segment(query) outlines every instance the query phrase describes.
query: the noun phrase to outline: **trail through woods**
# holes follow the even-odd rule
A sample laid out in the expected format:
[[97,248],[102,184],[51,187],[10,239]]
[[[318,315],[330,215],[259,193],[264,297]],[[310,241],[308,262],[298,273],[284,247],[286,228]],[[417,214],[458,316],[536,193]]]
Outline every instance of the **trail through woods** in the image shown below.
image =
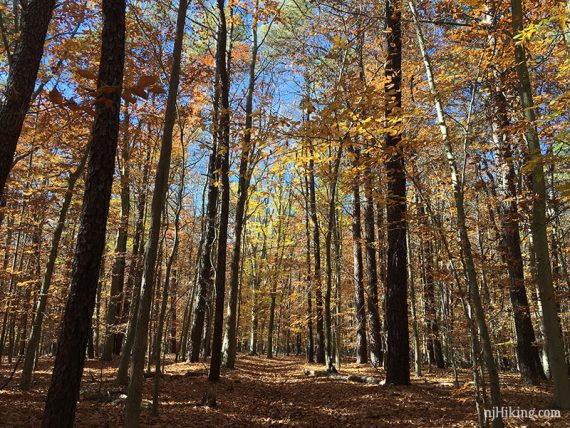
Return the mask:
[[242,427],[275,425],[298,427],[471,427],[570,426],[570,152],[570,0],[267,0],[145,1],[109,0],[0,0],[0,427]]
[[[173,363],[171,355],[167,356],[161,392],[160,417],[151,417],[150,405],[152,377],[145,377],[141,426],[159,427],[282,426],[305,427],[361,427],[382,426],[453,427],[477,427],[472,388],[469,370],[460,371],[461,386],[455,389],[451,371],[435,370],[413,379],[410,387],[370,385],[321,377],[309,377],[304,374],[305,370],[322,370],[322,365],[307,365],[303,357],[253,357],[240,354],[234,370],[222,371],[221,381],[215,385],[207,381],[207,363]],[[84,371],[81,394],[76,420],[77,427],[121,427],[123,422],[124,400],[119,397],[125,391],[114,383],[115,363],[88,360]],[[0,427],[34,427],[39,426],[53,360],[43,359],[36,374],[36,381],[30,393],[17,390],[18,371],[6,389],[0,390]],[[517,373],[507,374],[501,373],[501,377],[505,406],[542,409],[549,408],[548,386],[527,386],[522,384]],[[536,420],[506,419],[506,426],[544,426],[569,427],[570,415],[566,411],[561,418]],[[364,365],[349,363],[341,366],[341,373],[385,378],[383,370],[378,371]],[[217,405],[213,408],[201,405],[204,393],[215,388]],[[0,382],[4,384],[12,369],[5,365],[0,372]]]

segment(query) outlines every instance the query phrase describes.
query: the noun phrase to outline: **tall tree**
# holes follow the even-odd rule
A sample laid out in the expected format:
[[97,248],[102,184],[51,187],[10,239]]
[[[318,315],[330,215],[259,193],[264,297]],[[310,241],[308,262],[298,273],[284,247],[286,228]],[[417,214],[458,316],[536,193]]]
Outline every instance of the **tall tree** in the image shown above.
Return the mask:
[[313,300],[312,296],[313,282],[312,270],[311,253],[312,246],[311,243],[311,234],[309,208],[309,188],[308,179],[305,175],[303,185],[304,192],[305,231],[306,245],[305,253],[306,267],[306,277],[305,281],[306,289],[307,306],[306,321],[307,333],[306,357],[308,363],[314,363],[314,351],[313,318]]
[[219,381],[222,357],[223,323],[226,277],[227,244],[228,234],[229,208],[230,196],[229,170],[230,142],[230,104],[229,100],[230,80],[228,69],[228,58],[226,51],[228,37],[225,10],[225,0],[217,0],[219,16],[216,58],[216,70],[220,87],[220,105],[218,129],[220,148],[220,168],[219,172],[222,188],[220,204],[220,215],[218,227],[218,243],[216,265],[215,288],[215,310],[209,380],[214,381]]
[[316,323],[316,341],[315,358],[317,363],[325,364],[325,343],[324,330],[323,307],[321,268],[321,258],[320,231],[317,211],[316,190],[315,165],[314,158],[314,149],[311,147],[310,151],[311,155],[309,162],[308,185],[309,207],[312,230],[314,257],[314,273],[312,277],[312,285],[315,289]]
[[85,352],[90,330],[104,245],[118,139],[120,106],[123,78],[125,50],[125,12],[126,4],[124,0],[103,0],[103,21],[101,55],[97,85],[99,90],[95,110],[95,117],[90,140],[84,197],[73,267],[70,291],[62,320],[55,362],[42,422],[42,427],[73,427],[85,357]]
[[512,306],[516,338],[516,349],[520,372],[523,379],[528,383],[536,383],[544,376],[537,347],[534,343],[536,339],[532,323],[525,283],[523,257],[522,255],[516,182],[516,174],[514,165],[513,152],[507,129],[510,125],[507,112],[507,99],[498,86],[491,90],[491,97],[493,105],[493,137],[495,141],[501,162],[500,186],[502,191],[502,198],[501,205],[498,211],[501,225],[500,236],[501,241],[500,248],[503,258],[506,263],[509,279],[509,294]]
[[[469,300],[474,309],[474,318],[479,332],[484,363],[489,377],[491,400],[492,405],[501,408],[502,399],[499,378],[486,319],[486,315],[482,303],[472,249],[468,230],[464,199],[464,185],[460,177],[458,165],[451,141],[449,131],[444,113],[443,104],[439,94],[431,65],[431,59],[426,49],[424,39],[413,0],[409,0],[409,5],[417,35],[418,44],[423,61],[431,94],[434,100],[438,122],[443,141],[445,154],[449,169],[453,195],[453,199],[459,239],[462,255],[462,260],[468,287]],[[503,428],[502,414],[493,420],[493,427],[498,428]]]
[[342,141],[334,161],[331,166],[332,183],[330,189],[330,195],[328,211],[328,224],[325,239],[326,280],[325,293],[325,329],[326,359],[325,363],[328,371],[332,372],[336,372],[334,351],[336,347],[333,338],[332,312],[331,307],[333,272],[333,257],[332,253],[333,235],[336,231],[337,226],[336,213],[337,187],[338,183],[340,165],[343,152]]
[[169,185],[168,181],[169,177],[173,139],[173,132],[176,119],[176,108],[180,76],[182,49],[188,4],[188,0],[180,0],[178,10],[170,76],[162,137],[162,142],[156,174],[151,205],[150,222],[150,228],[146,244],[140,297],[132,355],[131,376],[129,384],[125,412],[125,427],[138,427],[144,377],[144,365],[147,346],[150,311],[155,282],[155,274],[160,236],[161,220],[165,205],[166,197]]
[[386,35],[387,55],[385,71],[387,82],[385,86],[385,114],[386,126],[394,131],[385,133],[385,142],[388,155],[386,165],[388,202],[387,207],[387,245],[386,314],[387,342],[386,383],[410,384],[409,345],[407,287],[406,212],[406,177],[403,152],[401,145],[402,119],[401,115],[402,103],[401,85],[402,77],[401,4],[393,0],[387,0],[385,12],[387,34]]
[[[370,362],[375,368],[382,364],[381,325],[379,310],[378,287],[378,279],[376,253],[374,203],[374,194],[372,184],[372,172],[370,166],[367,166],[364,171],[364,189],[366,198],[364,204],[364,227],[365,249],[366,282],[367,292],[367,309],[369,325],[369,340]],[[370,156],[365,160],[370,163]]]
[[243,232],[246,225],[246,218],[245,214],[248,196],[248,190],[251,178],[250,167],[250,158],[253,151],[252,142],[253,120],[253,102],[256,78],[256,68],[258,52],[258,30],[259,0],[256,0],[256,7],[253,13],[251,53],[251,58],[248,73],[248,86],[246,95],[245,114],[245,126],[241,150],[238,185],[238,199],[235,212],[234,233],[235,240],[232,253],[230,271],[230,291],[227,312],[226,329],[224,338],[223,351],[224,363],[227,368],[234,368],[236,355],[237,309],[241,252]]
[[[561,330],[557,313],[557,304],[553,285],[552,272],[548,241],[546,214],[546,188],[541,147],[536,124],[536,109],[534,105],[532,87],[526,57],[525,48],[521,40],[513,40],[515,65],[518,78],[518,89],[524,117],[528,123],[524,134],[528,149],[528,161],[533,194],[532,205],[531,230],[536,258],[536,277],[542,309],[543,320],[550,370],[554,385],[554,401],[557,406],[564,409],[570,409],[570,383]],[[514,36],[518,36],[523,29],[523,15],[522,4],[520,0],[511,0],[512,24]]]

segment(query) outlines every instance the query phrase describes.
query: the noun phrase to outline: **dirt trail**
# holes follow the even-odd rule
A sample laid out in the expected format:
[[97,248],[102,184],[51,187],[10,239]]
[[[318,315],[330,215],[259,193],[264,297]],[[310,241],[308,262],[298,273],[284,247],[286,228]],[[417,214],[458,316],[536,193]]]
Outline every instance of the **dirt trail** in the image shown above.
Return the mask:
[[[222,380],[213,386],[207,382],[205,364],[167,364],[161,387],[161,405],[159,418],[152,417],[148,408],[143,411],[143,426],[161,427],[276,426],[309,427],[413,427],[476,427],[472,388],[468,384],[458,388],[451,387],[451,373],[438,371],[414,380],[410,387],[380,386],[323,378],[306,377],[303,369],[320,370],[320,366],[306,364],[302,358],[280,357],[269,360],[264,357],[252,357],[243,355],[239,357],[236,370],[224,371]],[[122,427],[123,405],[119,396],[122,390],[113,383],[114,367],[95,361],[88,361],[84,376],[81,397],[76,419],[78,427]],[[33,391],[23,393],[17,389],[19,372],[7,389],[0,391],[0,427],[34,427],[39,425],[52,361],[41,361]],[[522,385],[515,374],[502,376],[505,405],[523,409],[549,407],[548,387],[530,387]],[[566,412],[561,419],[535,421],[509,420],[506,426],[570,426],[570,415]],[[346,364],[341,369],[341,373],[383,377],[383,373],[355,364]],[[215,392],[217,406],[213,408],[200,405],[205,391]],[[9,375],[10,370],[5,365],[0,372],[0,382]],[[146,380],[145,398],[150,398],[151,379]],[[469,372],[462,372],[463,381],[469,381]]]

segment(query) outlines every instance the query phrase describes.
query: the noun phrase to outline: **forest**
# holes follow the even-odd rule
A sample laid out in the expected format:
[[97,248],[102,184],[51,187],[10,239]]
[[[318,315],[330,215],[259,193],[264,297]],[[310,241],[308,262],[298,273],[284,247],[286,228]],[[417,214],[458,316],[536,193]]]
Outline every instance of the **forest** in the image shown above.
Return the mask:
[[570,0],[0,0],[0,426],[12,427],[327,426],[487,427],[570,426]]

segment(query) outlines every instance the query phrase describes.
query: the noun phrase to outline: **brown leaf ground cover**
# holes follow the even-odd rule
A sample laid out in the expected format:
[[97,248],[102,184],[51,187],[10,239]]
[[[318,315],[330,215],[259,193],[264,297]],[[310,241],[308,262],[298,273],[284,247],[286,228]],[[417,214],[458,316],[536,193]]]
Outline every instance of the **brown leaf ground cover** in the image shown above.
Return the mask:
[[[241,355],[237,363],[237,369],[224,371],[222,381],[212,386],[207,380],[207,364],[174,363],[168,358],[161,386],[160,417],[153,417],[149,408],[152,379],[147,377],[145,385],[145,408],[142,414],[144,427],[213,427],[230,426],[239,427],[262,426],[323,427],[477,427],[472,388],[469,371],[461,371],[462,387],[453,387],[451,371],[434,371],[412,381],[412,386],[402,387],[364,384],[323,377],[309,377],[304,374],[304,369],[321,370],[320,366],[306,364],[302,357],[281,357],[270,359]],[[124,390],[113,383],[115,371],[114,365],[92,360],[87,362],[82,385],[82,392],[76,419],[77,427],[122,427],[124,402],[119,396]],[[39,427],[44,400],[49,382],[52,359],[41,360],[33,390],[29,392],[20,392],[17,387],[19,372],[5,389],[0,390],[0,427]],[[516,374],[501,374],[505,406],[542,409],[549,407],[549,385],[530,387],[522,384]],[[561,418],[536,420],[508,419],[505,424],[510,427],[529,426],[570,427],[570,414],[566,411]],[[342,366],[341,373],[383,377],[383,373],[361,365],[349,363]],[[200,404],[205,391],[215,392],[217,407],[208,407]],[[5,364],[0,371],[0,385],[4,384],[12,370]]]

